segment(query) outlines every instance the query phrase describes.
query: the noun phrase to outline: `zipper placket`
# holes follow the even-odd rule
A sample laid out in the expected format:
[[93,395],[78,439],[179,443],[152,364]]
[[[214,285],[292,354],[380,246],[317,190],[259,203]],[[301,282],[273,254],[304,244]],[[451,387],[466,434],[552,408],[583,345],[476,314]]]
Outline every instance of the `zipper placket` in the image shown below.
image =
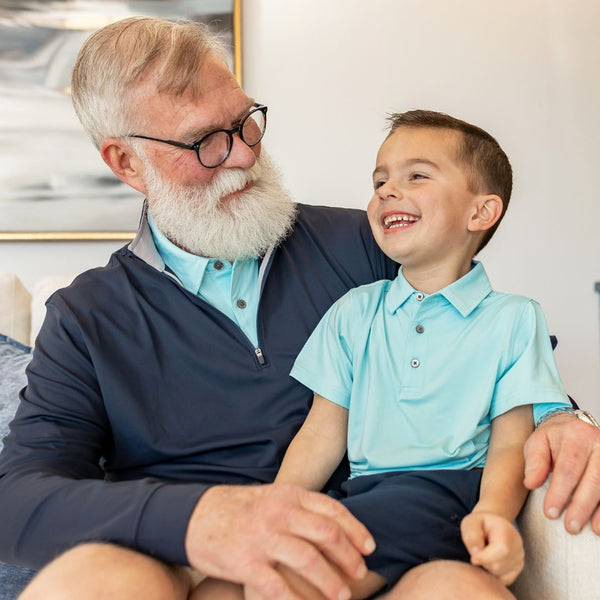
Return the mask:
[[[258,282],[258,303],[256,315],[257,323],[257,338],[260,334],[259,319],[261,299],[263,288],[263,283],[270,265],[275,247],[271,246],[267,251],[259,265]],[[260,366],[264,366],[266,363],[266,359],[260,346],[254,349],[254,352]]]

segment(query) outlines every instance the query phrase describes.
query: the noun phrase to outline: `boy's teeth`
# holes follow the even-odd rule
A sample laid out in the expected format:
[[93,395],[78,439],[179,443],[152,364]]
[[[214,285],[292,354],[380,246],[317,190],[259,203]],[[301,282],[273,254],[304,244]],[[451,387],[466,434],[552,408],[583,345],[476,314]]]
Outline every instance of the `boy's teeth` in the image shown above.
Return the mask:
[[395,226],[403,226],[406,224],[414,222],[419,220],[419,217],[414,216],[410,215],[392,215],[384,218],[384,225],[388,227]]

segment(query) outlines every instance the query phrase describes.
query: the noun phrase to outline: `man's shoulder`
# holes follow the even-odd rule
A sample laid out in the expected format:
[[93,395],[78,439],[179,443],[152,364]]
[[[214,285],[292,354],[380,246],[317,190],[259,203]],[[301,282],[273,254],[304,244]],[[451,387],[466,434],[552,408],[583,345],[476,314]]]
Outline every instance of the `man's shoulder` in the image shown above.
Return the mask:
[[132,254],[124,247],[114,252],[110,257],[106,265],[92,268],[84,271],[75,277],[70,285],[57,291],[49,298],[49,302],[77,303],[83,300],[91,304],[102,301],[107,292],[121,290],[128,278],[127,272],[132,262]]
[[380,250],[376,247],[365,212],[361,210],[339,207],[304,205],[299,203],[297,217],[292,236],[289,240],[292,244],[298,244],[307,243],[311,248],[316,244],[319,248],[326,249],[327,253],[336,255],[341,252],[347,256],[346,260],[351,262],[353,253],[364,254],[379,254]]
[[297,204],[298,211],[297,224],[321,229],[329,226],[331,231],[340,230],[345,231],[345,228],[361,228],[368,227],[368,223],[366,212],[360,209],[331,206],[300,204]]

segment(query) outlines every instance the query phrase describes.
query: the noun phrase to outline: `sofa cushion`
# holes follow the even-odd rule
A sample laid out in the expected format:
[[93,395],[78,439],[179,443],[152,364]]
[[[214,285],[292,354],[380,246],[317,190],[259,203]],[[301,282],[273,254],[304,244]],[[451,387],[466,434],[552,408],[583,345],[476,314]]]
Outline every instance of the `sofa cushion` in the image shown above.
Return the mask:
[[9,423],[12,419],[19,403],[19,391],[26,385],[25,369],[32,357],[32,349],[5,335],[0,335],[0,380],[2,384],[0,388],[0,451],[3,446],[3,439],[9,431]]
[[11,337],[23,343],[29,343],[30,337],[30,329],[31,315],[30,311],[31,295],[23,285],[17,276],[13,273],[0,271],[0,333]]
[[0,561],[0,600],[16,600],[19,594],[30,581],[36,572],[30,569],[7,564]]
[[[0,335],[0,451],[3,446],[3,439],[9,431],[9,424],[13,417],[19,402],[19,392],[26,384],[25,369],[32,357],[32,349],[5,335]],[[0,600],[14,600],[23,588],[30,580],[36,571],[10,565],[0,562]]]

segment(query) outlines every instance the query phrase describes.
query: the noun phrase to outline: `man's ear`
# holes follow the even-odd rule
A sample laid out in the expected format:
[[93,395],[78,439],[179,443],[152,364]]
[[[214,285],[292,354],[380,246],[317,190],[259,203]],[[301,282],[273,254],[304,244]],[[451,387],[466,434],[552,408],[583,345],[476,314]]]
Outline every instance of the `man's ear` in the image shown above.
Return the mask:
[[502,214],[503,206],[503,200],[497,195],[491,194],[479,196],[476,203],[475,209],[469,220],[468,227],[468,231],[484,231],[489,229],[498,221]]
[[101,157],[117,177],[125,183],[143,194],[146,194],[146,188],[142,176],[143,172],[142,168],[143,164],[139,157],[121,140],[117,138],[107,138],[103,140],[100,149]]

